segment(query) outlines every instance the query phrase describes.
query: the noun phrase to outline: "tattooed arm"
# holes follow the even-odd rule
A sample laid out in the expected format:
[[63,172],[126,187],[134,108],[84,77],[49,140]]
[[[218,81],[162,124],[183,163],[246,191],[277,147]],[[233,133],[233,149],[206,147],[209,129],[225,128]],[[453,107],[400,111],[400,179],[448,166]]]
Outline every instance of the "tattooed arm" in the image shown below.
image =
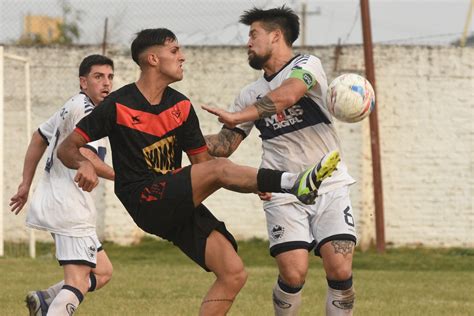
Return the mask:
[[216,157],[229,157],[238,147],[243,140],[243,136],[236,132],[226,128],[223,128],[218,134],[206,135],[205,138],[208,148],[209,154]]

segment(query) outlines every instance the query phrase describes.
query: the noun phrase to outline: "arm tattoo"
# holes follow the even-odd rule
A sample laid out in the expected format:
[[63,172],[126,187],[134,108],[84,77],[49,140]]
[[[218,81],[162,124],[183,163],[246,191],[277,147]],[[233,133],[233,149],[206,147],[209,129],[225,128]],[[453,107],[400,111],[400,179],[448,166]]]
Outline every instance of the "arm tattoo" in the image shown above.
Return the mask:
[[205,138],[208,147],[208,151],[210,155],[217,157],[229,157],[235,150],[238,146],[242,140],[242,135],[231,130],[227,129],[223,129],[216,135],[206,135]]
[[259,118],[267,117],[272,115],[276,113],[276,106],[274,102],[267,96],[265,96],[255,102],[254,105],[256,108],[258,112],[259,116]]
[[334,248],[335,254],[340,253],[345,257],[349,254],[352,254],[354,245],[354,243],[353,241],[345,240],[335,240],[330,242],[332,244]]

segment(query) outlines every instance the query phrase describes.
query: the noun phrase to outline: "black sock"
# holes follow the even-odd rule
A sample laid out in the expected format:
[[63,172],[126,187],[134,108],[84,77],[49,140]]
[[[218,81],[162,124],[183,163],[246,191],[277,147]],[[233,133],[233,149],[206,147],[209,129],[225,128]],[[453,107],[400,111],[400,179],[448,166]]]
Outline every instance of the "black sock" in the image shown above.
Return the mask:
[[262,168],[258,170],[257,177],[257,187],[260,192],[282,192],[281,185],[281,178],[284,171],[280,171],[269,169]]

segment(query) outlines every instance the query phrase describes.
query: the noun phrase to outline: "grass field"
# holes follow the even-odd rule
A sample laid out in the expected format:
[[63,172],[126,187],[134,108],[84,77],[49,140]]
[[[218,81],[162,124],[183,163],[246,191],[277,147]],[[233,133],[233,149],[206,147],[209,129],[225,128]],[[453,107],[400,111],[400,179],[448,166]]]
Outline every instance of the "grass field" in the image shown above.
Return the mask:
[[[355,315],[474,315],[474,249],[389,249],[385,255],[379,255],[372,251],[356,253],[354,264],[354,278],[357,297]],[[114,265],[114,275],[112,281],[104,288],[87,296],[75,315],[197,315],[202,296],[213,281],[213,275],[205,272],[195,265],[175,248],[166,242],[147,239],[138,246],[124,247],[111,244],[104,245]],[[0,315],[27,315],[23,302],[25,294],[31,289],[39,289],[58,281],[62,278],[62,270],[55,261],[51,244],[38,244],[38,258],[34,260],[14,254],[18,246],[7,244],[5,248],[6,256],[0,259]],[[276,269],[269,255],[266,241],[253,240],[239,243],[239,251],[245,263],[249,276],[247,283],[239,295],[229,315],[272,315],[271,292],[276,276]],[[312,262],[304,291],[301,315],[324,315],[326,284],[320,258],[315,258]]]

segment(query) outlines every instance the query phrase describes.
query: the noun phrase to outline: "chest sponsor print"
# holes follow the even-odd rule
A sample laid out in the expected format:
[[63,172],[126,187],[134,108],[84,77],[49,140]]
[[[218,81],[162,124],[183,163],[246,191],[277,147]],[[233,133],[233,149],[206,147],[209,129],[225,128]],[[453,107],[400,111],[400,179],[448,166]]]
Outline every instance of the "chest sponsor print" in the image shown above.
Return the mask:
[[175,154],[175,150],[176,136],[170,136],[159,141],[147,147],[143,148],[143,152],[144,158],[149,168],[155,171],[155,172],[164,174],[174,169]]

